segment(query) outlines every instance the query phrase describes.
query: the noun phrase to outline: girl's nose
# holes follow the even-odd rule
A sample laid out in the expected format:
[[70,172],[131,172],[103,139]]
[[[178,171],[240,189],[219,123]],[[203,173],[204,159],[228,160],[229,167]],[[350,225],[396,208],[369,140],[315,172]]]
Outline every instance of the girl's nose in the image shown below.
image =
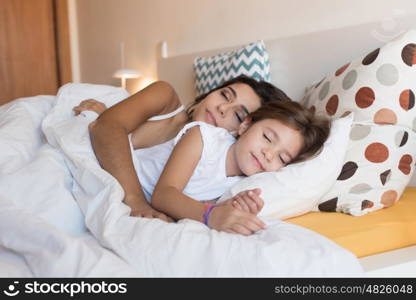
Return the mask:
[[263,148],[263,152],[264,156],[265,157],[267,161],[271,161],[273,157],[273,152],[271,148],[270,150],[267,146],[266,148]]

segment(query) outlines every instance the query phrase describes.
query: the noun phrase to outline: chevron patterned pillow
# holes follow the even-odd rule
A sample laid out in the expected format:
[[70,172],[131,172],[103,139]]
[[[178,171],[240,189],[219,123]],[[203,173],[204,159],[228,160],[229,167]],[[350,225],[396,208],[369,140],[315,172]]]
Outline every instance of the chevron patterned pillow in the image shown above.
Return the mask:
[[261,40],[229,52],[223,53],[208,57],[197,57],[194,61],[194,68],[196,75],[196,86],[197,94],[200,95],[206,93],[220,85],[224,82],[240,75],[246,75],[254,78],[258,80],[262,80],[270,82],[270,65],[268,53],[267,53],[264,42]]

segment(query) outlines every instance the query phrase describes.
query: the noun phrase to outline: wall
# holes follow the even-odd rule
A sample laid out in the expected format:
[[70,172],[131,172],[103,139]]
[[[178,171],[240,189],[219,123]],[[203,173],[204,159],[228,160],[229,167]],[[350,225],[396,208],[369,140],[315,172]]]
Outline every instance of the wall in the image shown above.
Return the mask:
[[79,65],[72,69],[79,69],[79,80],[83,82],[118,85],[119,81],[111,77],[120,66],[120,42],[124,40],[125,54],[125,67],[139,70],[144,76],[140,78],[128,80],[128,89],[132,92],[142,88],[152,81],[157,79],[157,49],[161,41],[167,40],[169,57],[193,52],[239,45],[260,39],[266,40],[328,29],[379,21],[384,26],[389,26],[395,15],[416,13],[416,0],[399,0],[395,1],[385,0],[263,0],[92,0],[76,0],[76,11],[72,18],[76,18],[78,31],[74,34],[78,35]]

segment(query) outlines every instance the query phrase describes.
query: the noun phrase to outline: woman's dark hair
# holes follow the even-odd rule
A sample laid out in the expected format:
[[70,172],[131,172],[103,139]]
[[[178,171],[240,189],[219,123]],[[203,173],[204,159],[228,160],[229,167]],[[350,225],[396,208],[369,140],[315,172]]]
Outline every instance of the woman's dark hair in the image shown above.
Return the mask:
[[221,85],[217,87],[206,93],[200,95],[196,97],[194,101],[187,107],[186,111],[189,117],[192,117],[193,108],[211,93],[215,91],[223,88],[232,84],[241,83],[249,85],[259,97],[261,101],[261,106],[271,102],[282,100],[291,100],[283,91],[276,87],[272,84],[265,81],[259,81],[251,77],[245,75],[241,75],[225,82]]
[[318,153],[327,139],[330,133],[331,123],[328,118],[318,116],[311,110],[304,107],[298,102],[284,100],[286,101],[278,101],[270,102],[248,115],[247,118],[251,118],[252,123],[254,123],[266,119],[275,119],[292,128],[300,132],[304,139],[302,148],[299,153],[290,163],[300,162],[309,158]]

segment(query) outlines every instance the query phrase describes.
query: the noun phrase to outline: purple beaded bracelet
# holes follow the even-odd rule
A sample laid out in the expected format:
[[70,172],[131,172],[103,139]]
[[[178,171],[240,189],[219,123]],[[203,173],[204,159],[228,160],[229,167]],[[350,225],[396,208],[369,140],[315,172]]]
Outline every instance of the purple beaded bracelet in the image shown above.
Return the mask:
[[210,215],[212,211],[216,206],[217,205],[213,205],[211,204],[205,203],[205,213],[203,214],[204,224],[208,226],[209,228],[208,224],[208,220]]

